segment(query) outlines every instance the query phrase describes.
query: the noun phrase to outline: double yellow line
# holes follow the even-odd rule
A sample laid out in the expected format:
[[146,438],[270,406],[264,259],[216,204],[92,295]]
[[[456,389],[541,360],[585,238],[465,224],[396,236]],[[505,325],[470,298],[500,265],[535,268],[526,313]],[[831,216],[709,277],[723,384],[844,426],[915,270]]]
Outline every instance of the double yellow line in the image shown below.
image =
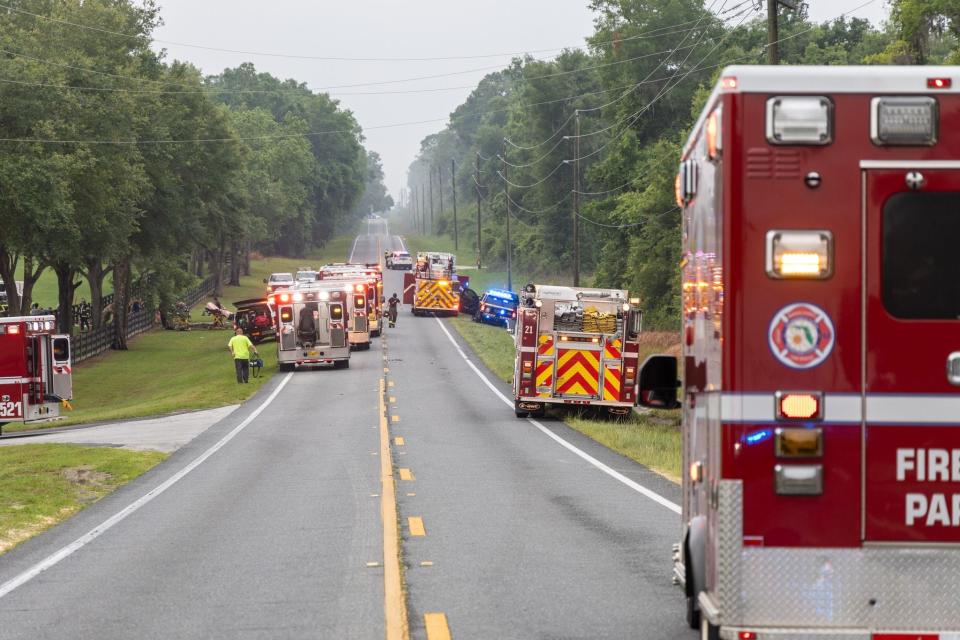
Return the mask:
[[380,378],[379,389],[380,455],[381,467],[381,511],[384,533],[383,537],[384,553],[383,559],[384,573],[384,595],[386,640],[409,640],[409,631],[406,604],[403,592],[401,571],[399,542],[400,537],[390,443],[385,396],[385,378]]

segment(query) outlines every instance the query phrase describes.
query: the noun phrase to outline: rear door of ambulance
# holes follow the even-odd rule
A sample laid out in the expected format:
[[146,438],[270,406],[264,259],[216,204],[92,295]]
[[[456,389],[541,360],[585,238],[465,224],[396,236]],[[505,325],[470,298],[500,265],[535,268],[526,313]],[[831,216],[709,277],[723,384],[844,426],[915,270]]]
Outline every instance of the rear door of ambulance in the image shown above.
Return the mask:
[[864,303],[865,340],[863,366],[865,397],[864,441],[865,445],[863,534],[866,543],[960,543],[960,241],[960,161],[886,161],[861,164],[866,257]]

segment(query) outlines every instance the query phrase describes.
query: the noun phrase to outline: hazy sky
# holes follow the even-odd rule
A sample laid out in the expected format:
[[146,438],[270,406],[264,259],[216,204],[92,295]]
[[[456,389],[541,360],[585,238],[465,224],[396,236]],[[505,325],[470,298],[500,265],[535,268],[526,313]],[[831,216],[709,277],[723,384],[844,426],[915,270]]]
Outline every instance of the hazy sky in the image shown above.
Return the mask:
[[[171,58],[191,61],[209,75],[247,61],[281,78],[293,78],[315,88],[324,88],[355,114],[366,135],[366,146],[382,155],[388,188],[395,198],[406,181],[406,170],[424,136],[441,129],[450,112],[459,105],[484,75],[507,64],[512,54],[580,45],[592,31],[592,15],[585,0],[407,0],[276,0],[269,2],[246,0],[160,0],[165,24],[155,34],[159,46],[167,49]],[[221,52],[177,45],[170,42],[233,50],[316,57],[381,58],[462,57],[458,59],[419,61],[335,61]],[[828,19],[862,4],[867,0],[811,0],[811,16],[817,20]],[[877,0],[854,14],[877,22],[886,14],[885,0]],[[425,120],[436,122],[379,129],[374,127]],[[543,51],[535,54],[543,58],[555,52]],[[413,78],[444,75],[429,79],[409,80]]]

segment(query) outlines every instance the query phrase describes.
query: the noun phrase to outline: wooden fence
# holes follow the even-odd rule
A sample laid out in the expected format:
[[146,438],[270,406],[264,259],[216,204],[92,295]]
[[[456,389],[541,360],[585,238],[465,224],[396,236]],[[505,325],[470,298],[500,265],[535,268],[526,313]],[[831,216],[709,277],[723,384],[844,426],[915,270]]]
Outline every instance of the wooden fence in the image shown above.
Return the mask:
[[[74,363],[93,357],[113,348],[116,334],[114,323],[104,325],[97,329],[80,333],[73,336],[72,341]],[[156,310],[145,308],[128,314],[127,338],[149,331],[156,323]],[[214,279],[212,275],[184,294],[181,298],[188,306],[192,307],[214,292]]]

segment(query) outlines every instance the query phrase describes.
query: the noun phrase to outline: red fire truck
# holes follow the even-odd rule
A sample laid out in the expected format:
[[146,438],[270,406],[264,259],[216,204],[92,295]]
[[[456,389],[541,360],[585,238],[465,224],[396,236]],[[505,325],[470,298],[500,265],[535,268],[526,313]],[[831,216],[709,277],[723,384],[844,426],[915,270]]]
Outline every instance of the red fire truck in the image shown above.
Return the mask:
[[[960,568],[960,259],[960,100],[957,67],[778,67],[727,67],[684,148],[676,187],[683,217],[683,539],[675,549],[675,581],[686,590],[688,619],[710,638],[960,639],[960,601],[955,590]],[[640,376],[641,404],[665,406],[675,402],[677,361],[661,356],[647,360]]]
[[72,399],[72,374],[70,336],[56,334],[54,315],[0,318],[0,424],[8,422],[37,422],[59,418],[61,404],[65,401]]
[[547,404],[604,406],[613,415],[627,415],[635,405],[641,314],[637,306],[639,299],[629,299],[626,290],[594,289],[528,284],[521,295],[521,302],[515,334],[516,355],[513,387],[516,417],[543,414]]
[[468,286],[469,279],[456,273],[456,258],[453,254],[440,252],[419,252],[414,270],[404,274],[403,304],[410,304],[413,314],[418,316],[433,313],[437,315],[451,315],[456,316],[459,312],[461,291]]

